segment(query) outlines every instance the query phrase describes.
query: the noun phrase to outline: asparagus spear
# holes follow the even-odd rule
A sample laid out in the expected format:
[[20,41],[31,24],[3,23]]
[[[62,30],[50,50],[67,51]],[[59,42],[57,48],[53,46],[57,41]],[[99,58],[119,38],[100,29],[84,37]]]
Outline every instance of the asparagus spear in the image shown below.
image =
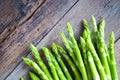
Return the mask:
[[98,41],[99,39],[98,43],[99,41],[98,46],[98,51],[100,56],[101,62],[103,66],[108,80],[111,80],[111,75],[108,62],[107,59],[107,55],[105,51],[105,46],[104,35],[104,31],[105,21],[103,19],[100,23],[99,28],[99,34]]
[[[85,31],[83,33],[83,37],[85,40],[86,42],[87,37],[90,37],[91,39],[91,33],[89,28],[89,24],[88,24],[87,20],[84,19],[83,22],[84,28],[85,26]],[[89,34],[89,35],[88,36],[88,34]]]
[[88,63],[91,71],[92,77],[93,79],[91,80],[100,80],[100,78],[98,72],[94,63],[93,58],[90,52],[91,51],[87,51]]
[[53,63],[55,67],[59,77],[61,80],[67,80],[59,65],[55,58],[52,54],[50,50],[49,49],[50,56]]
[[74,62],[77,66],[79,69],[79,65],[77,60],[75,54],[74,54],[72,49],[71,46],[73,46],[72,42],[67,39],[64,33],[65,32],[61,32],[60,37],[61,35],[62,41],[63,42],[65,46],[68,51],[69,55],[70,55]]
[[22,76],[20,79],[21,80],[25,80]]
[[45,73],[40,69],[42,68],[39,68],[39,67],[36,63],[31,60],[27,58],[23,58],[24,63],[25,63],[29,66],[34,69],[34,71],[38,74],[41,79],[45,80],[49,80]]
[[84,29],[82,36],[85,41],[87,40],[87,35],[88,37],[87,32],[87,31],[88,30]]
[[109,69],[109,65],[110,61],[107,49],[107,46],[105,45],[104,36],[104,31],[105,21],[103,20],[102,19],[99,26],[99,30],[98,32],[96,21],[94,17],[95,16],[92,16],[91,21],[93,25],[94,31],[94,35],[96,40],[97,46],[98,51],[103,65],[105,70],[105,72],[107,76],[108,80],[111,80],[111,74]]
[[108,48],[110,59],[110,68],[112,80],[118,80],[118,76],[117,72],[115,59],[114,52],[114,34],[115,33],[111,32],[109,38],[109,50]]
[[81,49],[83,57],[83,59],[87,73],[88,77],[89,80],[92,80],[91,73],[88,63],[88,62],[87,58],[88,59],[87,55],[86,51],[87,52],[86,44],[85,40],[81,37],[80,38],[79,48]]
[[67,31],[70,37],[71,42],[72,42],[74,47],[73,51],[75,54],[78,60],[79,64],[80,70],[83,80],[88,80],[88,79],[85,67],[83,62],[82,57],[80,53],[80,51],[78,47],[77,42],[74,37],[74,34],[71,26],[70,23],[67,23],[66,26]]
[[51,72],[53,76],[54,80],[59,80],[59,78],[56,71],[54,64],[53,64],[51,59],[49,50],[45,47],[42,47],[42,49],[45,55],[47,60],[50,67]]
[[40,80],[40,79],[37,75],[32,72],[29,72],[30,78],[33,80]]
[[52,49],[55,54],[57,59],[63,70],[68,80],[73,80],[69,72],[62,59],[60,55],[59,56],[58,48],[56,48],[61,46],[59,45],[58,45],[54,43],[52,45]]
[[92,43],[90,38],[88,38],[86,42],[87,47],[89,51],[90,51],[92,55],[96,65],[99,73],[100,75],[101,80],[107,80],[106,75],[104,71],[104,69],[97,54],[95,49]]
[[[96,43],[99,44],[99,39],[98,41],[99,33],[99,32],[97,28],[97,25],[95,17],[92,15],[91,20],[92,25],[94,30],[94,36],[96,40]],[[102,30],[101,29],[100,33],[102,36],[104,40],[104,29],[105,21],[103,20],[100,22],[103,23],[99,25],[103,25]],[[109,57],[107,49],[107,45],[106,47],[105,42],[103,42],[104,47],[105,51],[105,52],[107,56],[108,64],[109,62]],[[100,31],[100,28],[99,29]],[[98,46],[97,45],[97,47],[98,47]]]
[[95,41],[97,44],[98,40],[98,32],[96,20],[94,16],[92,15],[91,17],[91,21],[94,33],[94,39],[97,41]]
[[105,21],[103,18],[100,22],[98,29],[99,30],[99,34],[103,39],[104,37],[104,33]]
[[53,80],[49,71],[41,58],[37,49],[33,44],[30,44],[30,48],[34,57],[35,58],[37,63],[39,66],[47,76],[49,79],[49,80]]
[[75,76],[75,80],[82,80],[81,75],[80,75],[78,70],[77,69],[77,68],[70,58],[70,56],[69,58],[65,50],[60,46],[58,46],[58,49],[61,54],[62,52],[62,54],[65,58],[70,66]]
[[91,40],[90,34],[90,30],[88,29],[86,25],[88,25],[87,21],[85,20],[84,19],[83,23],[85,27],[86,31],[87,32],[83,35],[87,36],[86,43],[88,49],[91,53],[95,62],[96,65],[99,73],[100,75],[101,80],[107,80],[106,75],[104,71],[104,69],[97,54],[97,53]]

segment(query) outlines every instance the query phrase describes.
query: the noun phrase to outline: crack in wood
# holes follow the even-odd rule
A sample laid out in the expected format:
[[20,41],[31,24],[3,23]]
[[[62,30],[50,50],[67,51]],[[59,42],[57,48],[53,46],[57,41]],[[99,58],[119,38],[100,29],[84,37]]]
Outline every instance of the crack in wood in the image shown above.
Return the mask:
[[28,15],[30,16],[25,17],[22,21],[18,23],[18,26],[21,26],[29,20],[35,13],[46,1],[47,0],[43,0],[36,8],[33,12]]
[[[26,17],[25,17],[21,20],[20,21],[18,24],[14,24],[13,26],[9,28],[9,26],[8,28],[4,27],[5,28],[7,28],[2,32],[4,33],[0,34],[0,45],[3,41],[4,43],[4,39],[5,41],[6,39],[13,31],[19,27],[20,27],[30,19],[40,7],[44,4],[46,0],[43,0],[41,3],[39,0],[39,3],[34,10],[34,8],[30,11],[31,12],[27,14]],[[9,22],[8,26],[9,24],[10,24]]]

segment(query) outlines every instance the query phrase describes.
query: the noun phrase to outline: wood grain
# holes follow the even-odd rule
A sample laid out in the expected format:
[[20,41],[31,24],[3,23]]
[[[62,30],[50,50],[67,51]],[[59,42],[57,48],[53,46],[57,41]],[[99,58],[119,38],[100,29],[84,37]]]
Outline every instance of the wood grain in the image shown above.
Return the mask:
[[1,1],[0,4],[0,43],[2,43],[6,38],[8,36],[18,27],[27,21],[34,13],[37,9],[38,8],[46,1],[44,0],[11,0],[7,1],[9,0],[3,0],[5,1]]
[[115,44],[115,53],[116,63],[118,75],[118,76],[120,80],[120,75],[119,77],[120,71],[120,38]]
[[[119,6],[120,1],[116,0],[110,0],[112,1],[104,0],[105,1],[101,0],[96,0],[98,1],[90,0],[80,0],[80,2],[79,0],[75,6],[74,4],[74,7],[61,19],[49,33],[50,34],[48,34],[37,44],[37,48],[39,49],[43,46],[45,46],[50,47],[53,41],[57,43],[62,45],[63,47],[63,44],[62,43],[59,35],[61,31],[64,31],[66,34],[65,28],[66,22],[70,22],[73,27],[73,31],[74,29],[76,39],[79,40],[79,36],[80,36],[83,30],[83,26],[82,26],[81,22],[84,18],[88,20],[90,20],[91,15],[95,15],[95,16],[98,22],[101,18],[104,18],[106,21],[105,33],[106,35],[105,39],[106,43],[108,43],[107,41],[109,33],[112,31],[116,32],[115,33],[116,39],[117,40],[120,36],[118,33],[120,29],[119,24],[120,26],[120,21],[119,17],[120,17],[119,13],[120,9],[120,4]],[[27,73],[29,69],[23,62],[19,64],[14,70],[6,79],[7,80],[12,80],[10,79],[15,80],[21,77],[21,76],[25,76]],[[119,53],[115,53],[117,60],[118,65],[117,63],[118,73],[120,70],[119,66],[120,67],[119,63],[120,61],[119,57],[117,57],[117,54]],[[26,57],[32,58],[31,54],[30,54]],[[118,51],[119,52],[118,48],[115,47],[115,51]],[[115,46],[120,45],[116,43]],[[14,77],[16,74],[16,78],[14,79]],[[41,52],[40,52],[41,54],[43,53]],[[112,5],[112,9],[111,7]],[[20,73],[20,77],[19,75]]]
[[23,22],[20,22],[23,24],[21,25],[20,26],[18,22],[18,27],[15,28],[5,39],[0,45],[0,80],[2,80],[14,69],[17,64],[19,64],[23,56],[27,55],[29,51],[28,48],[30,43],[33,42],[35,44],[36,44],[51,30],[54,26],[67,12],[76,2],[77,0],[46,0],[34,13],[27,21]]

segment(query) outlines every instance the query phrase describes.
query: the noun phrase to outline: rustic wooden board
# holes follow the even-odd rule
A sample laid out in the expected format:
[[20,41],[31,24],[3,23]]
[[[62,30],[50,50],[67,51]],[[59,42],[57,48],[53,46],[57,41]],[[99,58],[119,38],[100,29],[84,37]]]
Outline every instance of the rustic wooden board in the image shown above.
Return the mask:
[[[30,43],[33,42],[35,44],[37,44],[54,26],[71,8],[77,1],[77,0],[47,0],[38,8],[37,9],[31,17],[26,20],[28,21],[19,21],[21,22],[16,25],[19,27],[17,27],[1,42],[0,47],[0,80],[2,80],[14,69],[17,64],[19,64],[23,56],[27,55],[29,51],[28,48]],[[22,19],[23,20],[26,18]],[[4,33],[3,31],[2,33]],[[26,16],[27,18],[27,15]]]
[[[116,61],[118,76],[120,74],[120,38],[115,44],[115,53]],[[120,80],[120,76],[117,77],[119,77]]]
[[1,0],[0,5],[0,43],[2,43],[5,39],[5,38],[11,34],[18,26],[19,25],[21,25],[27,21],[35,12],[45,1],[46,0],[8,0],[10,1],[6,0]]
[[[45,46],[49,47],[53,41],[59,44],[64,45],[61,42],[60,37],[59,35],[61,31],[65,31],[66,33],[65,28],[66,22],[68,22],[69,21],[73,27],[73,31],[74,29],[76,39],[79,39],[79,37],[81,34],[83,30],[83,27],[81,26],[81,22],[83,18],[90,20],[90,16],[94,14],[97,19],[98,22],[101,18],[105,18],[106,22],[105,33],[106,35],[105,39],[106,43],[108,43],[107,41],[109,33],[112,31],[114,31],[115,32],[116,40],[118,40],[120,36],[118,32],[120,31],[120,26],[119,28],[120,22],[120,18],[119,20],[120,16],[119,14],[120,12],[120,1],[116,0],[110,0],[112,1],[104,0],[105,1],[100,0],[94,1],[95,0],[90,0],[84,1],[86,0],[81,0],[79,1],[78,1],[76,5],[61,19],[49,33],[49,34],[44,37],[40,42],[40,43],[37,44],[37,48],[40,49],[40,47]],[[6,79],[7,80],[15,80],[21,77],[21,76],[25,76],[28,72],[29,68],[24,64],[23,63],[22,61],[14,70]],[[117,56],[118,52],[119,52],[119,50],[117,47],[115,47],[115,51],[117,51],[115,55],[116,55],[117,65],[118,71],[120,74],[120,70],[119,66],[120,67],[119,63],[120,61],[119,56]],[[32,58],[31,54],[30,54],[26,57]],[[114,45],[117,46],[119,45],[118,42]],[[40,52],[41,54],[43,53],[41,52]]]

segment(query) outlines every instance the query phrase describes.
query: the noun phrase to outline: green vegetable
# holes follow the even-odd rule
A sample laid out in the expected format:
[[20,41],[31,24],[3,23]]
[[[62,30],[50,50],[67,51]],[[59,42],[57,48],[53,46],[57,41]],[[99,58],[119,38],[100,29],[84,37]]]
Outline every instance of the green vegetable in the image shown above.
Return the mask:
[[45,55],[47,60],[50,67],[51,72],[53,76],[54,80],[59,80],[59,78],[56,71],[56,68],[52,61],[49,50],[45,47],[42,47],[42,49]]
[[100,78],[98,72],[94,63],[93,57],[92,56],[90,52],[91,51],[87,51],[88,62],[91,72],[93,79],[91,80],[100,80]]
[[99,73],[100,75],[101,80],[107,80],[106,75],[104,71],[104,69],[99,58],[95,49],[92,43],[90,38],[88,38],[86,42],[87,47],[89,51],[90,51],[92,55],[96,65]]
[[24,63],[25,63],[29,66],[34,69],[34,70],[42,80],[49,80],[45,73],[40,69],[42,68],[39,68],[39,67],[36,63],[31,60],[27,58],[23,58]]
[[106,75],[107,79],[110,80],[111,80],[111,75],[108,62],[107,59],[107,55],[105,51],[105,47],[104,43],[105,45],[104,36],[104,31],[105,21],[103,20],[101,20],[99,27],[99,33],[98,37],[99,35],[98,40],[99,40],[98,43],[99,41],[98,46],[98,50],[101,61],[102,64],[104,68]]
[[32,72],[29,72],[30,78],[33,80],[40,80],[40,79],[37,75]]
[[25,80],[22,76],[20,79],[21,80]]
[[65,74],[67,79],[69,80],[73,80],[69,72],[62,59],[58,51],[58,48],[56,47],[60,47],[60,46],[54,43],[52,45],[52,49],[56,56],[57,60],[61,66],[62,69]]
[[99,28],[97,29],[96,21],[93,15],[91,19],[92,20],[92,22],[91,20],[94,30],[94,35],[96,40],[97,48],[101,62],[104,68],[106,75],[107,79],[110,80],[111,80],[111,76],[109,68],[109,58],[108,54],[106,50],[106,47],[104,39],[104,32],[105,20],[101,20],[100,25],[99,23]]
[[65,32],[61,32],[61,34],[60,34],[62,39],[62,43],[63,42],[65,46],[68,51],[69,55],[70,55],[74,62],[77,66],[79,69],[79,64],[76,58],[76,55],[74,53],[72,47],[71,49],[71,44],[73,48],[73,45],[71,41],[67,39],[64,33]]
[[[35,59],[36,63],[33,61],[27,58],[23,58],[24,63],[25,63],[29,66],[34,70],[36,74],[29,72],[29,74],[32,80],[41,80],[39,79],[46,80],[74,80],[72,79],[79,80],[118,80],[118,76],[115,59],[114,46],[114,33],[112,32],[110,33],[109,40],[109,47],[108,49],[106,43],[105,45],[104,34],[105,21],[103,18],[97,28],[97,23],[95,18],[92,14],[91,20],[92,28],[93,26],[92,31],[90,30],[90,26],[87,21],[87,20],[84,19],[83,22],[84,30],[81,38],[81,35],[78,43],[76,39],[75,39],[73,31],[71,26],[69,22],[68,24],[67,22],[66,27],[68,35],[68,37],[67,38],[63,31],[60,35],[63,43],[66,48],[67,52],[59,45],[55,43],[52,44],[52,49],[53,53],[52,54],[51,50],[45,47],[42,47],[43,52],[46,58],[45,59],[47,60],[48,66],[46,66],[39,53],[36,47],[32,44],[30,44],[30,48]],[[65,63],[62,59],[64,59],[65,58],[66,60],[68,64],[67,67]],[[70,68],[73,74],[70,74],[69,72]],[[20,80],[24,80],[24,78],[20,78]],[[68,66],[70,67],[68,70]],[[63,58],[61,57],[65,57]],[[48,69],[49,67],[49,71]],[[38,74],[38,78],[37,76]],[[92,32],[93,31],[93,34]],[[72,77],[73,76],[75,77]]]
[[83,59],[87,73],[88,77],[89,80],[92,80],[91,72],[89,67],[88,63],[87,50],[86,46],[87,48],[85,40],[81,37],[80,38],[79,48],[81,49],[81,53],[83,57]]
[[[86,34],[83,34],[87,36],[86,43],[88,50],[90,51],[92,55],[98,70],[98,71],[100,75],[101,80],[107,80],[106,75],[104,71],[104,69],[98,56],[93,44],[91,40],[90,33],[89,29],[86,27],[85,26],[86,31]],[[87,21],[85,19],[83,22],[84,26],[88,25]]]
[[109,47],[108,51],[109,49],[110,62],[110,68],[112,80],[118,80],[118,76],[116,67],[116,63],[114,53],[114,34],[115,33],[111,32],[109,38]]
[[61,54],[62,52],[62,54],[65,58],[70,66],[75,76],[75,80],[82,80],[81,76],[78,71],[77,68],[70,58],[67,54],[65,50],[60,46],[58,46],[58,49]]
[[53,80],[49,71],[41,58],[37,49],[33,44],[30,44],[30,48],[34,57],[35,58],[37,63],[39,66],[47,76],[49,79],[49,80]]
[[70,23],[67,23],[66,26],[67,31],[70,37],[70,39],[73,44],[74,48],[73,47],[73,52],[74,52],[77,58],[79,65],[80,70],[83,80],[88,80],[87,74],[86,71],[82,58],[78,45],[76,40],[75,40],[73,31],[71,26]]
[[66,80],[66,78],[60,67],[58,63],[53,55],[49,49],[50,56],[53,63],[55,67],[59,77],[61,80]]

